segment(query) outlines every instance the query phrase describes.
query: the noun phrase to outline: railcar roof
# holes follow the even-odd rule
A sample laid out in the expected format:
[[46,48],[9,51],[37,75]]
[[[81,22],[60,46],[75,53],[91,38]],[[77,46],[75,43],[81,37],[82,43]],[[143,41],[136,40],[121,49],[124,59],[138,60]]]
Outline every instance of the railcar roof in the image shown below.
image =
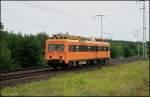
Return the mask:
[[75,42],[79,42],[90,43],[103,44],[110,44],[108,42],[104,42],[92,41],[81,41],[77,40],[65,39],[49,39],[46,41],[66,41]]

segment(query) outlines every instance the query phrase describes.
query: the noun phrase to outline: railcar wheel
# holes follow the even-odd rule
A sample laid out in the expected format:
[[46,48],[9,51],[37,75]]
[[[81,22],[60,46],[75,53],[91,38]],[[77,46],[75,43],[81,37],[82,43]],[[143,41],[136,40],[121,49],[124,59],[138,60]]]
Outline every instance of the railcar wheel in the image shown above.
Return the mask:
[[56,66],[58,65],[52,62],[53,61],[48,61],[48,65],[54,69],[57,69],[58,66]]
[[76,63],[74,62],[69,62],[68,64],[68,68],[74,67],[72,66]]
[[99,58],[97,61],[97,65],[101,65],[101,62]]
[[104,65],[106,64],[106,59],[101,59],[101,64]]
[[58,66],[54,65],[51,65],[52,68],[56,70]]
[[59,66],[58,65],[58,64],[51,64],[50,66],[54,69],[56,70]]
[[66,69],[70,66],[68,64],[64,64],[60,66],[64,69]]
[[103,59],[99,59],[101,65],[104,65],[104,63]]
[[98,64],[98,60],[94,59],[96,60],[93,60],[93,65],[97,65]]
[[106,62],[106,59],[103,59],[103,63],[105,66]]
[[88,60],[87,63],[89,65],[93,64],[92,63],[92,60]]

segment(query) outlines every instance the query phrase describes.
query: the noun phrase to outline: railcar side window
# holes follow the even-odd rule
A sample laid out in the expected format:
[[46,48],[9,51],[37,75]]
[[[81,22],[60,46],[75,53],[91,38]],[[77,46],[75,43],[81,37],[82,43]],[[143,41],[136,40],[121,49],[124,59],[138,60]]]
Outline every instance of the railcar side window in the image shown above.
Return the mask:
[[76,45],[73,45],[73,52],[76,52]]
[[86,46],[88,47],[88,51],[91,51],[91,46]]
[[72,52],[79,52],[79,46],[77,45],[69,45],[69,51]]
[[77,45],[70,45],[69,47],[69,51],[72,52],[81,52],[94,51],[109,51],[109,46],[91,46]]
[[73,45],[73,52],[76,52],[76,47],[77,46]]
[[73,45],[70,45],[69,47],[69,51],[72,52],[73,52]]
[[97,52],[99,47],[97,46],[96,46],[96,50]]
[[103,47],[103,51],[106,51],[106,47],[104,45]]
[[98,46],[98,51],[102,51],[102,46]]
[[86,51],[86,46],[80,45],[79,47],[79,51],[82,52]]
[[101,46],[101,51],[105,51],[105,47],[103,46]]
[[97,51],[109,51],[109,46],[97,46]]
[[96,46],[92,46],[91,51],[96,51]]
[[106,50],[107,51],[109,51],[109,47],[107,45]]
[[79,52],[79,45],[76,45],[76,52]]

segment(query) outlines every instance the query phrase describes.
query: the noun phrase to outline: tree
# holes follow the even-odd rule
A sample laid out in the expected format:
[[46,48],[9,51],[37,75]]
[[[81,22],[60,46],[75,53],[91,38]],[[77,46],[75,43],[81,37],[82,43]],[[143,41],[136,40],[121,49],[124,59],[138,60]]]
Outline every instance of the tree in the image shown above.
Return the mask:
[[10,68],[11,60],[11,52],[9,48],[8,49],[8,44],[7,43],[4,39],[4,33],[5,35],[4,30],[3,32],[4,27],[2,23],[0,23],[0,30],[1,28],[0,33],[0,69],[3,69],[8,68],[6,69]]
[[11,68],[11,52],[9,48],[7,46],[7,42],[3,40],[1,40],[0,43],[0,69],[7,69]]

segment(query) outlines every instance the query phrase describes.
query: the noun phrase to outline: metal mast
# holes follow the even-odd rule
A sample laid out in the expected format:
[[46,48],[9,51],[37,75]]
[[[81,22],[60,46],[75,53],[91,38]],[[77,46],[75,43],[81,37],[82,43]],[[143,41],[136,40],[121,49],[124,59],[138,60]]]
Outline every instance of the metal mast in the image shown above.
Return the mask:
[[98,17],[98,20],[100,16],[101,17],[101,39],[102,37],[103,32],[102,31],[103,31],[102,26],[103,28],[102,24],[103,16],[106,16],[104,15],[100,14],[102,15],[94,15],[94,19],[96,17]]
[[[143,10],[143,57],[146,58],[147,56],[147,52],[146,39],[146,19],[145,8],[146,10],[145,4],[145,0],[143,0],[143,8],[139,8]],[[137,1],[138,3],[138,0]]]
[[[135,30],[133,31],[138,31],[138,32],[134,33],[136,39],[137,36],[137,42],[138,42],[137,46],[138,52],[138,57],[140,55],[139,50],[139,44],[140,40],[139,39],[139,35],[140,33],[139,32],[141,30]],[[136,42],[136,41],[135,40],[135,42]]]
[[143,35],[144,49],[144,55],[143,55],[146,59],[147,55],[147,51],[146,40],[146,19],[145,8],[146,10],[145,4],[145,0],[143,2],[143,8],[140,9],[143,9]]

